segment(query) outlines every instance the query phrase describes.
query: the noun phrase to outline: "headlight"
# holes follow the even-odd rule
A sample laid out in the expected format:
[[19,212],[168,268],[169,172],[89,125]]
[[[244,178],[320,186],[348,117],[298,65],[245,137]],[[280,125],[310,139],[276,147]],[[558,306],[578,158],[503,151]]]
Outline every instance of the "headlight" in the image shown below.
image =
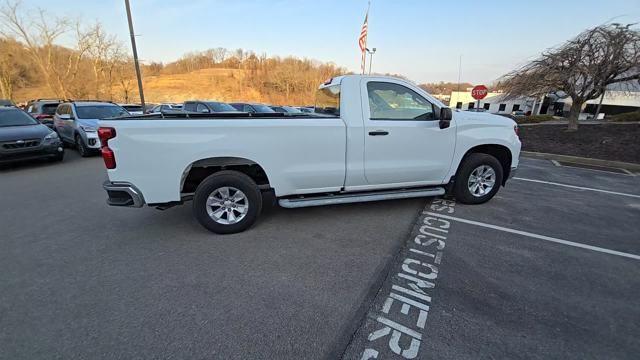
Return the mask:
[[59,138],[58,134],[56,132],[52,132],[50,133],[44,137],[44,140],[47,141],[51,141]]
[[95,132],[97,131],[96,128],[89,126],[84,125],[80,125],[80,127],[83,131],[88,132]]

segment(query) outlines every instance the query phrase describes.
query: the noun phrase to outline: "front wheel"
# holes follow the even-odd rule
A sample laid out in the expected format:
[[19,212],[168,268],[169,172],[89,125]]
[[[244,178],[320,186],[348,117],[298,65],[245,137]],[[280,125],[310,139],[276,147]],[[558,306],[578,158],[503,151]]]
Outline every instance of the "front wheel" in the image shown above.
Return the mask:
[[241,232],[249,228],[256,220],[262,208],[262,197],[259,189],[255,182],[245,174],[234,171],[221,171],[206,178],[196,189],[193,202],[193,211],[199,223],[212,232],[220,234],[227,234]]
[[454,186],[454,195],[457,200],[465,204],[480,204],[489,201],[498,191],[503,179],[503,171],[501,163],[494,157],[490,155],[481,153],[473,153],[466,157],[462,163],[456,175]]
[[75,141],[76,147],[81,157],[87,157],[91,156],[91,154],[90,150],[84,143],[80,135],[76,135],[75,137]]

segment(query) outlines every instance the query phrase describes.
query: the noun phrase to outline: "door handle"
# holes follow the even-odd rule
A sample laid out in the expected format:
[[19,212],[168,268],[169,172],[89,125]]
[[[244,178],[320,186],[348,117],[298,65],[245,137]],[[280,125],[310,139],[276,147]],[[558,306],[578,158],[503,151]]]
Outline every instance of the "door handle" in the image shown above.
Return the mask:
[[377,130],[375,131],[370,131],[368,134],[371,136],[385,136],[389,134],[389,132],[387,131],[381,130]]

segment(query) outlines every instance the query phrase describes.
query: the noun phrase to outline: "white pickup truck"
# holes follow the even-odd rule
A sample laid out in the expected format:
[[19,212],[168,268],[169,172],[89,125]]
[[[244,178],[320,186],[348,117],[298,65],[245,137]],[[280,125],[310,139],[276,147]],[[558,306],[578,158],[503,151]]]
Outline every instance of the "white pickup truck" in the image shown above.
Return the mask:
[[462,203],[477,204],[490,200],[517,168],[521,144],[515,122],[509,118],[483,113],[455,112],[418,87],[404,80],[388,77],[349,75],[334,78],[319,86],[316,103],[316,113],[299,115],[234,113],[149,115],[101,121],[99,131],[104,159],[109,179],[104,185],[110,205],[140,207],[145,204],[163,209],[193,199],[193,213],[203,226],[216,233],[242,232],[253,224],[261,211],[263,192],[273,192],[280,206],[288,208],[443,195],[448,191]]

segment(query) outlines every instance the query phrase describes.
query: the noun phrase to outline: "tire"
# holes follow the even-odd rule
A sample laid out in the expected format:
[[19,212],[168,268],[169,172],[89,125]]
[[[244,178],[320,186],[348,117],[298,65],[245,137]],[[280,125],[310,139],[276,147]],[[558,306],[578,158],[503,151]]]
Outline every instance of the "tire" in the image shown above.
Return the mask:
[[75,138],[75,142],[76,148],[78,151],[81,157],[88,157],[92,155],[90,149],[88,149],[84,143],[84,142],[79,134],[76,134]]
[[[472,153],[465,158],[461,164],[456,175],[455,182],[453,188],[453,194],[458,201],[465,204],[480,204],[489,201],[497,192],[502,184],[503,174],[503,169],[501,163],[494,157],[490,155],[482,153]],[[476,175],[484,175],[481,180]]]
[[64,151],[60,152],[53,158],[53,161],[58,162],[62,162],[64,158]]
[[[262,195],[256,183],[249,177],[242,173],[234,171],[221,171],[211,175],[200,183],[195,192],[193,203],[193,212],[200,224],[210,231],[219,234],[228,234],[242,232],[253,225],[262,209]],[[225,193],[228,200],[223,203]]]

